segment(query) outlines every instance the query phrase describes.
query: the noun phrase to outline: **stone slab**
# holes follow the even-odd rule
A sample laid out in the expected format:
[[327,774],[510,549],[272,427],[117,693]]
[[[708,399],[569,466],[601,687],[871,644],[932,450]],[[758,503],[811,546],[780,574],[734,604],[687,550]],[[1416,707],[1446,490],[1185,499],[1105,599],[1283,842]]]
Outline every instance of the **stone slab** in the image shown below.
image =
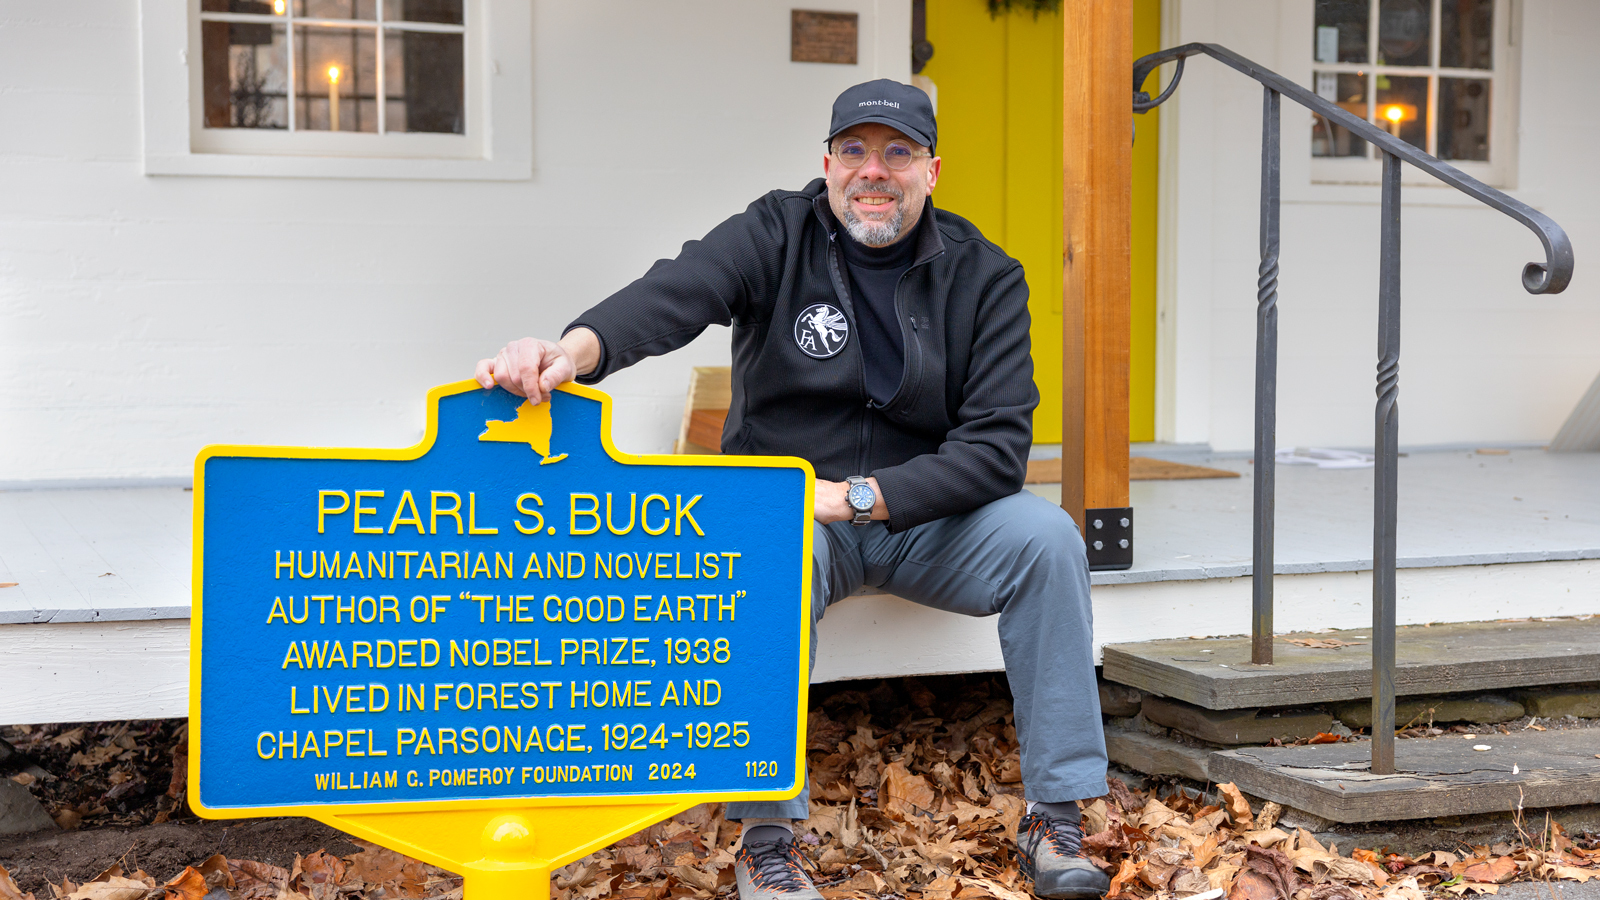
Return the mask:
[[1252,709],[1228,710],[1211,710],[1163,697],[1145,696],[1142,706],[1142,713],[1146,719],[1211,743],[1228,745],[1251,744],[1264,744],[1274,740],[1289,741],[1311,737],[1331,729],[1332,719],[1329,713],[1313,710],[1276,712]]
[[[1600,732],[1590,728],[1543,732],[1529,731],[1464,738],[1459,735],[1396,741],[1396,775],[1373,775],[1369,773],[1370,742],[1275,748],[1241,748],[1213,753],[1208,762],[1210,776],[1219,781],[1232,781],[1247,793],[1341,823],[1387,821],[1498,812],[1517,809],[1560,807],[1600,803]],[[1475,745],[1489,745],[1489,751],[1473,751]]]
[[1116,717],[1127,717],[1139,714],[1144,696],[1138,689],[1100,679],[1098,683],[1098,695],[1102,715]]
[[[1283,635],[1274,645],[1274,663],[1268,667],[1251,665],[1249,637],[1202,640],[1167,640],[1105,645],[1103,656],[1105,679],[1211,709],[1284,706],[1363,699],[1371,696],[1370,628],[1327,635]],[[1466,692],[1587,681],[1600,669],[1600,616],[1581,619],[1410,626],[1397,629],[1396,695],[1408,696]],[[1331,638],[1351,644],[1333,650],[1290,644],[1289,638]]]
[[[1473,696],[1419,698],[1405,698],[1397,701],[1395,715],[1396,728],[1402,728],[1413,722],[1419,724],[1461,722],[1494,724],[1519,718],[1525,714],[1524,705],[1499,695],[1477,695]],[[1333,713],[1346,725],[1352,728],[1368,728],[1372,725],[1371,700],[1338,703]]]
[[24,834],[45,830],[54,830],[57,826],[34,795],[24,785],[0,776],[0,835]]
[[1105,734],[1108,757],[1112,763],[1148,775],[1178,775],[1202,783],[1211,783],[1208,760],[1214,751],[1209,748],[1197,746],[1128,729],[1106,726]]
[[1600,686],[1594,686],[1587,689],[1568,690],[1532,691],[1518,694],[1528,714],[1544,718],[1558,718],[1566,716],[1585,718],[1600,718]]

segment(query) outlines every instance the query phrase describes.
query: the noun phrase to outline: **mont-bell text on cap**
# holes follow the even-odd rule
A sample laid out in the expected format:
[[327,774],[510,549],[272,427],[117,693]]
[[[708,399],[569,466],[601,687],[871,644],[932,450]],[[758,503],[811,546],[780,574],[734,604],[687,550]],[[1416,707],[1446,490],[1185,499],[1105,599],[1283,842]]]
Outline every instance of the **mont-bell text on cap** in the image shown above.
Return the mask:
[[887,79],[879,79],[847,88],[834,102],[828,136],[830,140],[844,130],[856,125],[869,122],[881,123],[897,129],[913,140],[932,149],[937,141],[937,127],[931,100],[925,92],[914,86]]

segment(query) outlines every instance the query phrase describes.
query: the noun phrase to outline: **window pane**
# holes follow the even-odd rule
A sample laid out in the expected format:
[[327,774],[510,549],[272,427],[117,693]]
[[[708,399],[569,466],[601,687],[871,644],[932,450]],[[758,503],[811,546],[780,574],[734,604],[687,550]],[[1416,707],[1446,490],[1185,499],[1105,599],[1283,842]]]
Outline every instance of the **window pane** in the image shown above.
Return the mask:
[[1426,146],[1427,124],[1424,120],[1427,108],[1428,78],[1424,76],[1412,76],[1378,75],[1377,80],[1377,124],[1403,140],[1425,150]]
[[465,134],[463,79],[463,35],[385,30],[385,61],[387,130],[398,131]]
[[1429,66],[1431,19],[1429,5],[1425,0],[1381,0],[1379,14],[1379,63],[1392,65]]
[[[1367,75],[1359,74],[1318,72],[1313,75],[1318,95],[1337,104],[1346,111],[1362,119],[1367,119]],[[1312,153],[1313,157],[1365,157],[1367,153],[1367,142],[1351,133],[1347,128],[1332,122],[1320,115],[1313,114]]]
[[210,128],[287,128],[287,42],[284,26],[272,24],[213,22],[201,22],[204,125]]
[[424,22],[459,25],[463,23],[463,0],[384,0],[384,13],[386,20]]
[[1369,5],[1367,0],[1316,0],[1313,57],[1316,62],[1367,62]]
[[262,15],[284,15],[286,0],[201,0],[201,11],[206,12],[219,12]]
[[376,0],[295,0],[295,16],[310,18],[371,20],[376,18]]
[[1438,157],[1447,160],[1468,160],[1487,161],[1489,157],[1489,125],[1490,83],[1485,79],[1469,79],[1441,77],[1438,102],[1439,130],[1437,141]]
[[1492,69],[1492,48],[1493,0],[1442,0],[1441,15],[1441,66],[1457,68]]
[[363,132],[377,132],[376,31],[367,29],[300,27],[295,30],[298,37],[297,62],[298,85],[297,128],[305,130],[329,130]]

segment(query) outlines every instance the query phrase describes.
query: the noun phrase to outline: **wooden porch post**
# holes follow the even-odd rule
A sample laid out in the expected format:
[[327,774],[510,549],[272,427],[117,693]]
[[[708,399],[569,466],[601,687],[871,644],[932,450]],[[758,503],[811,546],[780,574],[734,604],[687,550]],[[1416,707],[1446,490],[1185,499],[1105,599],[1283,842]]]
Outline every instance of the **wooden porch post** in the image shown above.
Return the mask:
[[1129,507],[1129,366],[1131,298],[1132,0],[1063,2],[1064,328],[1062,504],[1083,529],[1092,569],[1127,569],[1132,563],[1132,511]]

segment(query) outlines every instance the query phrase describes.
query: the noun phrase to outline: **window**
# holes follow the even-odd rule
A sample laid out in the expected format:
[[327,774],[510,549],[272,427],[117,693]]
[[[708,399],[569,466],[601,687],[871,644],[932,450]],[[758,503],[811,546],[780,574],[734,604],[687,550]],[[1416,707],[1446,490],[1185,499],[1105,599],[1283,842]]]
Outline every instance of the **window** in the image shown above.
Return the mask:
[[[1511,49],[1508,0],[1315,0],[1312,77],[1315,93],[1413,145],[1491,183],[1504,182],[1512,134],[1506,108],[1512,94],[1508,89]],[[1313,115],[1311,147],[1317,181],[1377,180],[1377,151],[1365,141],[1323,117]]]
[[400,178],[527,178],[531,176],[531,24],[527,3],[516,0],[143,0],[146,172],[152,174],[217,174]]
[[248,128],[388,134],[411,132],[465,134],[464,61],[465,31],[462,0],[201,0],[201,33],[203,128]]

